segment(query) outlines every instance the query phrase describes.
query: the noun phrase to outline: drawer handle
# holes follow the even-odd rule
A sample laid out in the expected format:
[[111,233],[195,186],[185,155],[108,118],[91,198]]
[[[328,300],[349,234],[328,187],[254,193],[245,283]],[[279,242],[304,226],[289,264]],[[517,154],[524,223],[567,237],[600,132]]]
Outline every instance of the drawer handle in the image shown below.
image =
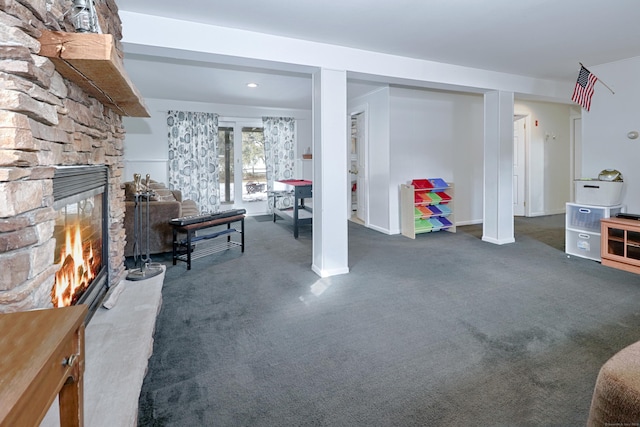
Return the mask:
[[579,212],[584,213],[591,213],[591,210],[587,208],[581,208],[580,207]]
[[598,189],[601,187],[598,185],[585,185],[582,187],[587,188],[594,188]]
[[62,365],[68,367],[72,367],[74,364],[79,355],[77,354],[72,354],[67,358],[63,359]]
[[581,234],[583,233],[577,235],[579,236],[579,237],[583,239],[589,239],[590,237],[589,235],[585,234]]

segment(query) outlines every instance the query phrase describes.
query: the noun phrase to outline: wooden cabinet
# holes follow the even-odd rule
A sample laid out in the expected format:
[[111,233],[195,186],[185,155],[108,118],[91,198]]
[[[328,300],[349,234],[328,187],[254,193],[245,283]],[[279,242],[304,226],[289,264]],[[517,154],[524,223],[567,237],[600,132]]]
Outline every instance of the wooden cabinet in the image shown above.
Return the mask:
[[401,231],[404,236],[414,239],[417,234],[438,231],[456,232],[454,217],[454,185],[439,178],[431,178],[429,179],[415,179],[409,184],[401,184]]
[[86,304],[69,307],[0,314],[0,426],[35,426],[39,425],[55,398],[59,393],[60,419],[60,426],[83,426],[84,325],[87,309]]
[[632,219],[616,218],[607,218],[601,220],[601,263],[607,266],[631,272],[640,274],[640,221]]

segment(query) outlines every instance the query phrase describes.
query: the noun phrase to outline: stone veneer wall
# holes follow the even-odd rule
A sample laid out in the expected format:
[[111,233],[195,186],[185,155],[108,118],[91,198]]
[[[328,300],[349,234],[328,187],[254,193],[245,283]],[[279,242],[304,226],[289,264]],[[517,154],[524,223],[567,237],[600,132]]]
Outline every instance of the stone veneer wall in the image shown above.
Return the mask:
[[[40,47],[38,40],[43,29],[74,32],[67,12],[73,6],[71,0],[0,0],[0,313],[51,307],[50,295],[55,276],[53,227],[55,215],[51,183],[56,165],[107,165],[110,171],[109,188],[109,267],[111,284],[117,283],[125,274],[124,259],[125,234],[123,226],[124,196],[122,188],[124,130],[121,117],[87,94],[75,84],[62,78],[48,58],[38,55]],[[102,32],[113,34],[120,48],[121,25],[116,4],[111,0],[96,0]]]

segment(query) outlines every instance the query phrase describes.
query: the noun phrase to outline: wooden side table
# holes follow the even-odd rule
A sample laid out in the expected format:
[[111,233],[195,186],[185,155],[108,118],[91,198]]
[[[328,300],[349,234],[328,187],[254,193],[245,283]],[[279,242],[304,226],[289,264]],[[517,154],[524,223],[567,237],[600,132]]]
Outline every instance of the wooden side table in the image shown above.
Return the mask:
[[55,397],[59,394],[60,418],[61,426],[83,427],[83,380],[85,351],[84,346],[84,322],[88,309],[86,305],[77,305],[70,307],[37,310],[5,314],[0,314],[0,426],[38,426],[45,416]]
[[601,226],[601,261],[602,265],[619,269],[638,274],[640,274],[640,221],[632,219],[618,218],[604,218],[600,220]]

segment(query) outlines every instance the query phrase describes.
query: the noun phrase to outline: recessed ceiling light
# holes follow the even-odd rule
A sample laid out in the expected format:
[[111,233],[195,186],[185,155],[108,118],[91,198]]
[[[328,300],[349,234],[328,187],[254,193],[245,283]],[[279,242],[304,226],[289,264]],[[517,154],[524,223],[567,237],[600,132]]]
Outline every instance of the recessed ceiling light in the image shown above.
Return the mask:
[[249,83],[248,82],[247,87],[251,88],[255,88],[259,86],[258,85],[257,83]]

